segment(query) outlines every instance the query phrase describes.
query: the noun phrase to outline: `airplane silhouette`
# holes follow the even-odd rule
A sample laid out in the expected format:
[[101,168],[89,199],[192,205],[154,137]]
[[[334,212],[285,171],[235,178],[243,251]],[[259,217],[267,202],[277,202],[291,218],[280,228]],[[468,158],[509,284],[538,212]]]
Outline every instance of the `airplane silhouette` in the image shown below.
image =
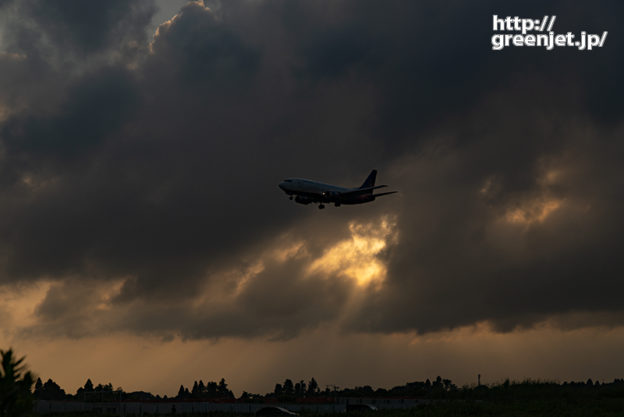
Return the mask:
[[372,201],[377,197],[396,193],[399,191],[391,191],[382,193],[374,194],[373,190],[385,187],[388,185],[379,185],[375,186],[377,172],[374,168],[360,187],[350,188],[342,187],[301,178],[287,178],[278,185],[288,195],[291,200],[294,198],[295,202],[302,204],[319,203],[319,209],[323,209],[326,203],[333,203],[337,208],[342,204],[360,204]]

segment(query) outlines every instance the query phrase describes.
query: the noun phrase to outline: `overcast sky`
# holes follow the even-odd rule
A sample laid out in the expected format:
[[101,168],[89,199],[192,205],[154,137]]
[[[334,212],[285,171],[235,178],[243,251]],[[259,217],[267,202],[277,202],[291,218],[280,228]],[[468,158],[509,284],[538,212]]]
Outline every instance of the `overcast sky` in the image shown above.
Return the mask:
[[[0,347],[13,346],[37,374],[73,392],[87,380],[172,395],[181,384],[226,378],[235,391],[267,392],[284,379],[317,379],[320,384],[390,386],[441,375],[461,384],[510,378],[611,379],[624,375],[621,350],[624,345],[624,241],[623,44],[618,28],[624,6],[616,1],[573,3],[561,1],[473,2],[338,0],[231,0],[198,2],[133,0],[83,1],[1,0],[0,17]],[[604,48],[589,51],[515,47],[492,52],[492,14],[536,18],[556,14],[555,32],[609,32]],[[283,178],[297,176],[348,186],[358,186],[373,168],[379,169],[378,181],[401,192],[365,205],[320,209],[291,202],[276,186]]]

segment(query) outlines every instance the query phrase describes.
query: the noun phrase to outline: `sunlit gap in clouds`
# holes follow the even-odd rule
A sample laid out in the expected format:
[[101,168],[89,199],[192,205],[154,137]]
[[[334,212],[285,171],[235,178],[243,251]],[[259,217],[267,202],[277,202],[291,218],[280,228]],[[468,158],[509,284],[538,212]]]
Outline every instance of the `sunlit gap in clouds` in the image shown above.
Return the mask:
[[377,222],[364,223],[349,222],[350,238],[338,242],[324,251],[323,255],[312,262],[307,269],[309,273],[322,272],[326,274],[333,274],[351,279],[360,286],[367,286],[372,284],[378,286],[382,284],[386,276],[386,266],[377,256],[391,243],[396,243],[398,236],[396,229],[396,218],[384,216]]
[[275,264],[284,264],[290,261],[296,261],[300,263],[301,279],[321,279],[344,278],[354,283],[357,287],[366,288],[380,288],[386,277],[387,268],[380,256],[387,247],[398,242],[398,234],[395,216],[384,215],[376,220],[365,222],[352,221],[348,223],[349,237],[332,243],[320,254],[310,249],[310,243],[300,239],[287,239],[276,242],[267,250],[243,268],[236,271],[225,272],[225,281],[235,280],[234,289],[231,294],[236,297],[242,293],[248,285],[262,273]]
[[562,201],[557,199],[545,200],[538,200],[525,202],[521,207],[517,207],[509,210],[505,215],[505,220],[510,223],[517,224],[531,224],[536,222],[541,223],[545,221],[548,217],[551,214],[561,207]]
[[[500,219],[509,224],[521,226],[529,226],[543,223],[556,212],[564,208],[567,203],[565,199],[558,196],[553,191],[562,181],[565,176],[565,171],[561,168],[556,168],[548,167],[537,181],[539,191],[537,194],[521,196],[505,210]],[[494,177],[489,177],[479,191],[480,195],[484,197],[491,197],[501,192],[500,186]]]
[[[283,280],[320,283],[334,281],[338,284],[345,284],[352,289],[350,301],[356,304],[373,291],[381,289],[386,278],[387,270],[384,253],[388,248],[397,244],[399,239],[396,216],[385,215],[368,221],[351,221],[343,226],[347,233],[341,234],[323,248],[313,241],[314,236],[304,238],[294,235],[282,236],[265,245],[265,250],[249,257],[239,265],[230,265],[206,279],[205,286],[194,295],[188,296],[181,301],[172,300],[167,306],[172,307],[182,303],[197,313],[209,317],[220,312],[236,309],[263,286],[265,278],[271,285],[277,285]],[[4,322],[4,339],[26,332],[31,335],[43,335],[55,326],[60,326],[74,336],[81,337],[92,335],[103,329],[107,331],[125,331],[124,318],[136,308],[147,308],[148,312],[163,308],[162,304],[126,303],[115,303],[116,298],[131,275],[103,280],[69,277],[65,280],[42,279],[31,284],[22,286],[6,285],[0,286],[0,318]],[[62,326],[66,321],[72,325],[66,328]],[[68,302],[73,306],[64,308]]]

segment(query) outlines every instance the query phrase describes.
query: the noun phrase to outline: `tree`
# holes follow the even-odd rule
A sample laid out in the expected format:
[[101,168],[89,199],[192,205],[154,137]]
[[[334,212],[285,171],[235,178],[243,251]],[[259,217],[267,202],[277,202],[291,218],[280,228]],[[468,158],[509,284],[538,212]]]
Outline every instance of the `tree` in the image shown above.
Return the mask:
[[206,391],[208,395],[209,398],[213,398],[217,396],[217,391],[218,387],[217,383],[213,381],[209,381],[207,384]]
[[64,400],[66,395],[65,391],[55,382],[51,379],[48,379],[42,386],[39,390],[35,390],[35,394],[36,398],[46,400]]
[[287,395],[293,395],[294,393],[294,386],[292,380],[288,379],[287,378],[284,382],[283,387],[283,393]]
[[41,392],[43,385],[41,378],[38,377],[36,383],[35,382],[35,387],[34,391],[36,397],[37,395],[37,394]]
[[220,397],[227,397],[231,398],[233,397],[233,393],[228,389],[228,386],[223,377],[219,382],[218,386],[217,391]]
[[219,394],[226,394],[228,390],[227,385],[224,378],[222,378],[219,383],[218,385],[218,389],[217,390]]
[[457,389],[457,388],[452,382],[450,379],[443,379],[442,382],[445,390],[448,391]]
[[295,392],[296,396],[304,396],[306,392],[306,385],[305,381],[301,380],[301,381],[295,384]]
[[89,392],[94,390],[94,386],[91,380],[88,378],[84,385],[84,390]]
[[84,400],[86,399],[86,395],[93,392],[94,390],[94,386],[90,378],[88,378],[83,387],[78,388],[77,393],[76,391],[76,396],[81,398]]
[[31,390],[34,383],[34,377],[32,373],[28,371],[23,363],[24,357],[17,359],[14,355],[12,349],[5,351],[0,350],[1,361],[0,378],[0,417],[17,417],[24,416],[32,410],[33,404],[33,396]]
[[312,377],[308,384],[308,388],[307,391],[308,395],[313,395],[319,392],[319,387],[317,381],[313,378]]
[[100,392],[112,392],[113,390],[112,382],[104,385],[100,383],[94,389],[95,391]]

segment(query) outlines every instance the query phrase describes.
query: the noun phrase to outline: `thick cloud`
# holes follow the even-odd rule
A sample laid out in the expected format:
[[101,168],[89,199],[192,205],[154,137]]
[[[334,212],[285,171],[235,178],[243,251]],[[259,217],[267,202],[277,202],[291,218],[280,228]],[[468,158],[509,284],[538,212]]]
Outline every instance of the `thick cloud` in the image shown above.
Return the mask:
[[32,54],[36,52],[48,57],[61,53],[66,58],[86,59],[91,55],[114,49],[118,54],[128,48],[136,48],[147,41],[144,28],[149,22],[156,8],[152,0],[143,0],[123,1],[115,0],[103,2],[59,1],[40,2],[28,0],[18,2],[9,0],[0,5],[8,12],[5,18],[9,24],[3,35],[10,47],[27,51]]
[[[624,267],[618,254],[623,230],[617,214],[621,209],[621,176],[616,174],[619,163],[613,155],[621,154],[622,149],[615,139],[622,131],[601,130],[587,121],[558,120],[557,114],[548,114],[545,121],[532,129],[536,134],[555,131],[566,139],[552,150],[554,138],[541,145],[522,162],[520,151],[530,151],[514,131],[535,122],[524,115],[531,110],[524,108],[517,126],[509,119],[502,123],[512,130],[503,138],[486,137],[459,150],[452,147],[409,160],[405,175],[415,177],[422,194],[406,196],[411,216],[399,215],[402,241],[389,255],[389,280],[381,293],[362,306],[362,315],[356,315],[353,325],[360,330],[401,331],[413,329],[427,331],[490,320],[501,330],[509,330],[518,325],[529,325],[556,313],[615,311],[623,309],[617,294],[623,289],[619,277]],[[502,155],[512,151],[518,145],[511,163],[521,165],[516,172],[496,163],[488,164],[479,153],[498,153]],[[480,109],[484,117],[493,120],[487,109]],[[476,177],[470,174],[483,169],[488,170]]]
[[[155,9],[151,2],[99,2],[85,6],[66,3],[9,2],[2,7],[3,19],[13,22],[3,39],[6,52],[0,55],[1,121],[1,278],[5,284],[46,280],[53,284],[36,311],[39,323],[28,331],[62,333],[75,337],[121,330],[197,338],[227,336],[289,337],[325,322],[338,322],[346,331],[430,331],[490,320],[500,331],[573,312],[600,312],[607,322],[620,316],[621,234],[621,108],[617,69],[621,59],[622,44],[611,31],[604,48],[590,52],[513,48],[496,53],[490,49],[492,14],[532,17],[557,12],[557,31],[612,30],[622,8],[607,1],[581,13],[564,2],[520,2],[501,8],[493,3],[441,7],[437,2],[371,1],[235,1],[186,4],[175,17],[160,26],[149,45],[143,34]],[[372,167],[401,193],[364,206],[320,211],[290,204],[275,186],[285,176],[307,176],[330,182],[358,185]],[[363,285],[346,272],[358,266],[380,277],[375,285]],[[391,216],[397,225],[381,238],[370,231]],[[328,253],[349,259],[333,269]],[[381,241],[379,249],[364,251],[357,245]],[[315,261],[331,265],[314,272]]]

